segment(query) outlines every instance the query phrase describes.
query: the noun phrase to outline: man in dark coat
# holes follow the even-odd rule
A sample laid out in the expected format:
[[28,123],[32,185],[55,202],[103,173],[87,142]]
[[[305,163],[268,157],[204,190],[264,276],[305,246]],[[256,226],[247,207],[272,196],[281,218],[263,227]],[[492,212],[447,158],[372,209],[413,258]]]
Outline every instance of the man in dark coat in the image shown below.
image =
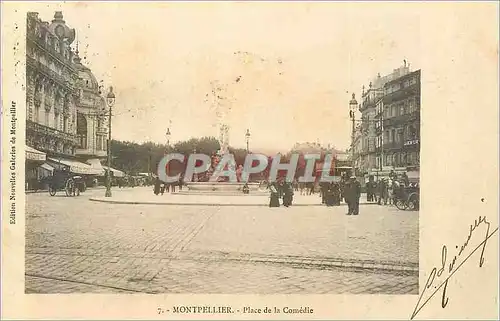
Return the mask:
[[348,211],[346,214],[346,215],[350,215],[352,214],[351,189],[351,185],[349,180],[343,182],[343,197],[348,206]]
[[332,185],[333,199],[334,205],[340,205],[341,200],[340,193],[340,187],[338,183],[336,182],[335,181]]
[[361,184],[357,181],[355,176],[352,176],[350,185],[351,191],[351,201],[352,215],[358,215],[359,213],[359,204],[361,193]]
[[348,204],[348,211],[347,215],[358,215],[359,213],[359,201],[361,194],[361,186],[359,182],[357,181],[355,176],[352,176],[346,185],[346,193],[345,197]]
[[326,199],[327,195],[326,195],[331,186],[330,185],[328,182],[320,182],[321,196],[322,200],[322,204],[324,204],[326,203]]
[[367,200],[368,202],[372,202],[374,199],[374,191],[375,187],[374,184],[374,180],[373,176],[370,175],[369,178],[369,180],[366,186],[367,192]]
[[328,183],[324,183],[327,187],[325,191],[324,192],[324,197],[326,206],[330,207],[335,205],[334,188],[334,183],[332,182]]
[[386,184],[385,179],[382,178],[379,182],[378,187],[378,195],[379,193],[378,201],[378,205],[382,205],[382,202],[386,203]]

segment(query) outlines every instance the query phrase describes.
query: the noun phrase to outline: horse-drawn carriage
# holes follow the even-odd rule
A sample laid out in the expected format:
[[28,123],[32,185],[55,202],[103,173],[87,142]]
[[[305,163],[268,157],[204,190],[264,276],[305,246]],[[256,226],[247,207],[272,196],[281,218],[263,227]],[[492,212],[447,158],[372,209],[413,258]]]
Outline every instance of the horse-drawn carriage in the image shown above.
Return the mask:
[[82,191],[83,193],[86,189],[86,184],[83,176],[75,175],[66,171],[59,171],[55,170],[53,175],[49,181],[49,194],[54,197],[58,191],[64,191],[67,196],[79,196]]
[[419,189],[420,189],[418,183],[412,183],[408,185],[410,186],[402,187],[399,191],[395,191],[394,200],[396,207],[400,210],[413,210],[411,211],[419,210],[419,198],[420,200]]

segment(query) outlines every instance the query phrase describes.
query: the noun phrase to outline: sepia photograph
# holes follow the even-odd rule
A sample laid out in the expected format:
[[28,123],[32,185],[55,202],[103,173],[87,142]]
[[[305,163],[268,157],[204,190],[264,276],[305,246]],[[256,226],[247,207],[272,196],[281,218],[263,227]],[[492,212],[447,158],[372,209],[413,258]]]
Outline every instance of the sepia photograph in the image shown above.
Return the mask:
[[[251,10],[227,17],[222,6],[169,5],[151,9],[146,6],[125,21],[95,19],[94,10],[28,12],[26,18],[26,226],[25,293],[122,293],[381,294],[418,294],[420,117],[419,20],[414,14],[378,23],[374,34],[359,43],[360,29],[336,12],[333,20],[319,11],[296,22],[287,13],[260,6],[243,5]],[[256,16],[281,20],[280,26],[263,37],[262,30],[250,23]],[[248,156],[261,155],[267,163],[260,172],[242,175]],[[213,180],[217,165],[230,154],[236,180],[222,175]],[[166,174],[177,179],[166,182],[157,171],[165,155],[174,153],[184,156],[166,163]],[[180,38],[176,31],[198,19],[198,27]],[[330,155],[328,174],[334,179],[321,181],[326,155]],[[165,24],[145,24],[145,20],[165,17]],[[191,162],[191,156],[201,154],[211,161],[203,168],[203,156]],[[296,34],[294,38],[280,38],[283,30]],[[132,10],[126,4],[112,14]],[[271,171],[274,165],[279,167],[274,178]],[[405,21],[398,33],[393,27]],[[189,172],[190,161],[197,170]],[[304,180],[308,169],[312,179]],[[367,47],[363,41],[378,43]],[[320,33],[320,28],[333,31]]]
[[1,1],[1,60],[2,244],[1,285],[2,319],[232,319],[286,320],[291,319],[357,320],[470,319],[498,320],[499,186],[498,172],[499,66],[499,2],[468,2],[212,1],[77,1],[27,2]]

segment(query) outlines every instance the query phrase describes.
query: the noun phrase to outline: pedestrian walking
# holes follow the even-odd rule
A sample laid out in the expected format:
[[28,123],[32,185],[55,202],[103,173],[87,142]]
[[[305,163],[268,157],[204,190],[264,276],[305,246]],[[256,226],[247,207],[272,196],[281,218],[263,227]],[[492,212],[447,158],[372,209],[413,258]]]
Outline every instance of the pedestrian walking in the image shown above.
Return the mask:
[[387,187],[387,204],[391,206],[392,204],[393,206],[394,191],[394,187],[397,181],[395,180],[391,180],[393,181],[389,181]]
[[270,193],[270,200],[269,207],[280,207],[279,196],[278,188],[276,183],[272,183],[269,187]]
[[335,186],[333,182],[329,182],[325,191],[325,202],[326,206],[330,207],[335,205],[336,201],[335,200]]
[[331,184],[328,182],[320,182],[320,187],[322,202],[322,204],[326,204],[326,200],[327,194],[331,188]]
[[338,183],[337,182],[333,182],[332,185],[332,194],[334,205],[338,206],[339,204],[340,206],[340,187]]
[[299,185],[300,195],[305,195],[305,184],[304,182],[300,182]]
[[291,183],[284,183],[283,188],[283,205],[286,207],[288,207],[292,205],[293,200],[293,196],[294,192],[293,187]]
[[361,184],[357,180],[355,176],[351,176],[349,183],[346,198],[347,196],[348,202],[348,206],[349,210],[347,215],[358,215],[359,213],[359,202],[361,194]]
[[378,188],[379,195],[378,200],[378,205],[385,205],[386,203],[386,183],[384,178],[382,178],[379,183]]
[[155,180],[154,186],[154,190],[153,190],[155,195],[158,195],[160,193],[161,183],[160,179],[157,177]]
[[373,202],[374,200],[374,194],[376,186],[374,180],[374,178],[371,174],[369,177],[369,180],[366,186],[367,190],[367,201],[369,202]]
[[310,182],[309,184],[308,182],[308,195],[312,195],[314,194],[315,184],[314,182]]
[[293,181],[293,186],[294,192],[297,192],[299,189],[299,184],[297,179],[295,177]]

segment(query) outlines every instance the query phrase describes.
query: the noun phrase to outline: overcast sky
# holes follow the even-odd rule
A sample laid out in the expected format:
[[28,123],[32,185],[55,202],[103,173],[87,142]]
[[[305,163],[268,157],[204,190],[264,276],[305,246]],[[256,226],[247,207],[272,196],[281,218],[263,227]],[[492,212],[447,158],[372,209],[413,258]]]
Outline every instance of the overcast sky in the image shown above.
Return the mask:
[[165,128],[170,127],[173,141],[208,135],[218,136],[216,112],[207,98],[212,80],[227,86],[225,95],[231,102],[226,105],[227,121],[230,127],[230,145],[244,147],[246,127],[251,131],[251,147],[287,149],[296,142],[313,141],[345,148],[349,146],[350,134],[348,104],[352,92],[360,95],[362,85],[366,86],[379,72],[383,75],[402,65],[405,58],[414,70],[419,69],[420,25],[418,13],[405,3],[384,5],[367,3],[154,3],[49,3],[33,6],[43,20],[52,21],[55,10],[62,10],[67,24],[76,30],[80,48],[80,55],[105,86],[113,85],[117,96],[113,124],[113,138],[123,140],[165,142]]

